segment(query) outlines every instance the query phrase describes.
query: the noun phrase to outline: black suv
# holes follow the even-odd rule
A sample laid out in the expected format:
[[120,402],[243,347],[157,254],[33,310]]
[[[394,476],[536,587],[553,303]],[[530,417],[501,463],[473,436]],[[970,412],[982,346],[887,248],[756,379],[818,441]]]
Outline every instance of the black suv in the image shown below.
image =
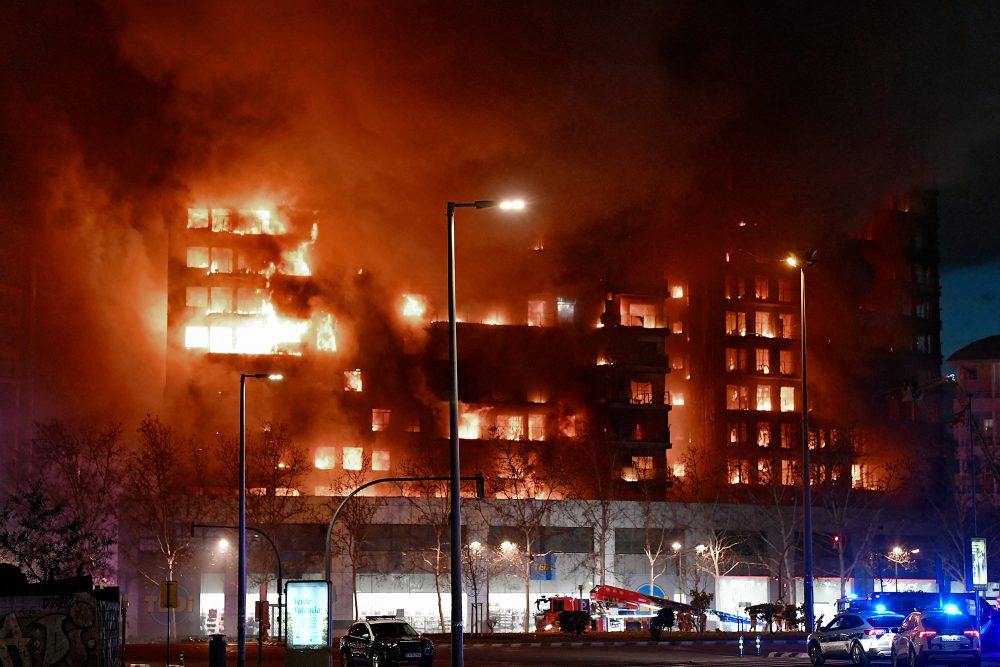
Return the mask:
[[381,616],[369,616],[366,620],[354,623],[340,641],[341,667],[352,667],[356,665],[369,664],[375,667],[393,667],[397,665],[418,665],[422,667],[430,667],[433,661],[435,651],[432,641],[418,634],[406,621],[395,617]]

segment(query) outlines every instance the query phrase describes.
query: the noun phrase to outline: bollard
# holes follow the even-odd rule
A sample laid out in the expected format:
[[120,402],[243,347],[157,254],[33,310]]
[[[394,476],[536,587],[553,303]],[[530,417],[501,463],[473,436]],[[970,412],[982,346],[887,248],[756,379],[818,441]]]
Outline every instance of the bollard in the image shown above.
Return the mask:
[[744,652],[744,639],[742,635],[740,635],[739,637],[738,644],[739,657],[744,657],[745,653]]
[[227,643],[224,634],[213,634],[209,644],[209,667],[226,667],[226,655]]
[[755,653],[757,657],[761,657],[761,639],[759,635],[757,635],[755,642]]

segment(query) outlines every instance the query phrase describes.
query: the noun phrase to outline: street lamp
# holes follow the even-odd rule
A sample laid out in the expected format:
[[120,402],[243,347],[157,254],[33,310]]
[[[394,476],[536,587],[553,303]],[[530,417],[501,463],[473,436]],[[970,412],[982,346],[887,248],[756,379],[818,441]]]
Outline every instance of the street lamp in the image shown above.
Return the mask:
[[813,557],[811,488],[808,412],[807,363],[806,289],[805,278],[805,268],[815,263],[817,251],[812,249],[801,253],[792,253],[784,260],[789,266],[799,269],[800,275],[801,362],[802,372],[802,453],[803,477],[803,509],[804,573],[803,577],[805,625],[810,632],[814,627]]
[[474,208],[478,209],[498,207],[504,210],[522,210],[526,204],[521,200],[479,200],[474,202],[458,203],[448,201],[447,207],[449,351],[451,384],[450,411],[450,493],[451,537],[450,549],[451,571],[451,663],[453,667],[464,667],[462,592],[463,588],[461,565],[461,522],[458,387],[458,373],[454,234],[455,208]]
[[239,449],[239,521],[238,580],[237,641],[238,645],[237,662],[237,667],[245,667],[246,663],[246,581],[247,577],[246,566],[246,431],[245,427],[246,399],[245,388],[247,379],[265,379],[275,381],[283,379],[283,375],[263,373],[248,374],[240,373],[240,416]]

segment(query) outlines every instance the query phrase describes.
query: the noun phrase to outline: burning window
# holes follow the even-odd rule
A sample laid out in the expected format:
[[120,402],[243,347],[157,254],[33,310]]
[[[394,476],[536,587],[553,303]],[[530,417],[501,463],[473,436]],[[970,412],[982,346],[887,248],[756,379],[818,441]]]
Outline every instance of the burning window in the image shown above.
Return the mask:
[[683,406],[685,402],[683,393],[678,391],[669,392],[669,401],[664,401],[673,406]]
[[670,289],[671,297],[678,299],[684,298],[685,294],[684,286],[680,285],[673,285]]
[[215,232],[232,232],[232,212],[227,209],[212,209],[211,221],[212,231]]
[[343,454],[342,465],[344,470],[362,470],[363,466],[363,449],[359,447],[343,447]]
[[528,302],[528,318],[527,320],[528,326],[544,326],[546,318],[546,305],[545,301],[539,300],[533,300]]
[[388,409],[372,409],[372,417],[371,428],[373,432],[384,431],[388,429],[391,411]]
[[778,321],[780,332],[780,337],[786,339],[790,339],[793,337],[794,317],[792,314],[782,313],[778,315]]
[[756,276],[754,284],[754,295],[757,300],[765,301],[769,299],[769,286],[768,279],[763,276]]
[[789,449],[793,447],[795,436],[795,427],[791,424],[781,424],[781,447],[784,449]]
[[747,332],[746,325],[746,313],[740,312],[726,311],[726,334],[730,335],[745,336]]
[[727,276],[725,282],[725,298],[730,300],[737,299],[742,299],[745,295],[745,289],[743,277]]
[[528,436],[529,440],[538,441],[543,441],[545,438],[545,424],[546,420],[544,414],[530,414],[528,418]]
[[678,321],[679,322],[673,322],[671,326],[671,332],[674,334],[682,334],[684,330],[683,323]]
[[757,464],[757,480],[759,484],[771,484],[771,473],[772,467],[770,462],[766,459],[758,459]]
[[727,409],[732,410],[749,410],[748,387],[740,385],[727,385]]
[[334,469],[336,464],[336,448],[332,447],[316,447],[314,454],[314,468],[323,470]]
[[757,424],[757,445],[760,447],[769,447],[771,439],[771,424],[762,422]]
[[795,372],[795,367],[793,353],[789,350],[781,350],[780,353],[779,370],[781,374],[790,375]]
[[795,412],[795,392],[794,387],[782,386],[780,389],[780,412]]
[[344,390],[348,392],[361,392],[363,387],[362,372],[359,368],[354,370],[344,372]]
[[460,438],[465,439],[480,439],[481,435],[480,426],[480,417],[478,413],[465,413],[460,416],[459,431]]
[[374,450],[372,453],[372,471],[388,471],[390,468],[390,452],[386,450]]
[[204,309],[208,309],[208,288],[195,286],[186,288],[186,306],[193,308]]
[[867,465],[863,464],[852,464],[852,484],[854,488],[867,488],[868,474]]
[[771,393],[771,387],[768,385],[758,385],[756,393],[756,410],[761,411],[770,411],[772,408]]
[[656,328],[656,311],[655,306],[647,304],[631,303],[628,306],[627,326],[631,326],[647,328]]
[[209,330],[209,351],[215,353],[229,353],[233,351],[233,328],[230,326],[212,325]]
[[496,422],[497,433],[499,438],[509,440],[523,440],[525,435],[524,430],[524,417],[521,415],[502,415],[497,415]]
[[637,482],[639,478],[634,468],[630,466],[623,466],[621,472],[621,477],[623,481],[630,482]]
[[737,459],[731,459],[727,462],[729,483],[732,484],[744,484],[748,482],[749,478],[748,461]]
[[769,374],[770,370],[770,350],[758,348],[756,351],[755,368],[758,373]]
[[769,338],[775,337],[775,333],[772,320],[771,314],[767,312],[755,312],[755,331],[756,335]]
[[419,417],[411,417],[407,422],[405,431],[412,433],[417,433],[421,432],[421,426]]
[[808,446],[810,450],[816,449],[819,441],[817,431],[814,429],[810,429],[808,436]]
[[418,320],[423,318],[426,312],[426,301],[424,297],[419,295],[404,294],[402,298],[403,300],[402,309],[402,315],[407,318]]
[[204,229],[209,227],[209,213],[207,209],[197,209],[189,208],[188,211],[187,224],[187,228],[192,229]]
[[652,382],[631,380],[630,383],[630,400],[631,404],[652,404],[653,400],[653,389]]
[[729,443],[733,446],[741,446],[746,443],[747,435],[747,426],[743,423],[729,423]]
[[208,309],[208,313],[225,313],[232,312],[233,308],[233,295],[232,288],[226,287],[212,287],[210,291],[210,301]]
[[281,496],[291,497],[300,496],[300,493],[297,489],[289,487],[275,487],[275,496],[283,497]]
[[681,355],[675,355],[670,357],[670,365],[672,370],[683,370],[685,366],[685,357]]
[[785,486],[796,486],[798,482],[797,481],[796,467],[792,461],[786,460],[781,460],[781,483]]
[[230,248],[211,248],[211,266],[210,271],[213,273],[233,273],[233,250]]
[[209,334],[208,327],[192,325],[185,328],[185,347],[189,349],[198,349],[207,348],[209,344]]
[[632,440],[638,442],[642,442],[646,440],[646,436],[645,429],[642,423],[638,422],[634,424],[632,432]]
[[792,286],[790,281],[786,279],[778,279],[778,300],[781,302],[788,303],[792,302],[793,298]]
[[685,463],[674,463],[672,466],[672,473],[674,477],[685,477]]
[[726,370],[732,372],[745,370],[746,366],[746,351],[742,349],[730,348],[726,348]]
[[631,456],[632,467],[636,474],[641,479],[651,479],[654,469],[654,457],[650,456]]
[[559,324],[572,324],[575,319],[575,300],[561,299],[557,299],[557,316]]
[[201,268],[206,269],[210,267],[209,250],[207,247],[197,247],[189,247],[187,250],[187,266],[190,268]]
[[575,438],[577,433],[576,422],[576,415],[566,415],[560,418],[560,431],[563,436],[569,438]]
[[237,312],[240,314],[261,314],[263,311],[264,291],[256,288],[238,288],[237,293]]

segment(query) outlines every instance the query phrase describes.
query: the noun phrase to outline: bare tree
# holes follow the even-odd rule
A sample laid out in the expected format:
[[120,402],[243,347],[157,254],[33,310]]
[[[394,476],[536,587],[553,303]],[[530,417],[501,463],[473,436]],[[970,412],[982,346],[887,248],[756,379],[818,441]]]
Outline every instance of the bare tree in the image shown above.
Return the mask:
[[791,564],[796,544],[798,521],[799,498],[797,490],[801,485],[801,479],[798,474],[802,467],[794,461],[773,456],[759,459],[755,486],[747,486],[747,493],[757,505],[773,510],[761,514],[766,517],[764,529],[760,531],[761,540],[756,543],[765,547],[759,554],[760,561],[767,566],[771,574],[778,582],[779,596],[789,604],[795,604],[795,588]]

